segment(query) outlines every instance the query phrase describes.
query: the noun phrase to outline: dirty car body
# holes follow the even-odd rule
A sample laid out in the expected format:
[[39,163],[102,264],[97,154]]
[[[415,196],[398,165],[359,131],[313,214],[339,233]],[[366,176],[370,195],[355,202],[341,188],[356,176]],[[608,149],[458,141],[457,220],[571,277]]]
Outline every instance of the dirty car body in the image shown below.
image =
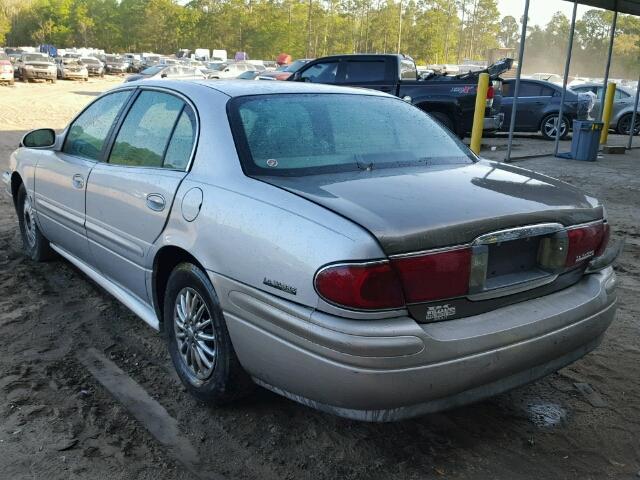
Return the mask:
[[[607,246],[608,226],[603,207],[597,200],[564,183],[524,169],[477,159],[456,137],[416,107],[383,93],[367,90],[287,82],[175,81],[130,82],[101,96],[56,137],[52,147],[30,148],[30,133],[10,159],[11,170],[2,175],[16,204],[26,246],[39,234],[55,250],[109,291],[151,326],[191,353],[185,335],[210,357],[172,356],[180,377],[195,395],[204,398],[209,380],[237,360],[244,374],[260,385],[306,405],[346,417],[370,421],[391,421],[455,407],[528,383],[577,360],[599,344],[616,311],[616,280],[611,264],[616,252]],[[194,296],[174,297],[174,274],[180,262],[189,262],[199,280],[189,288],[207,284],[213,299],[207,310],[219,310],[220,328],[205,336],[184,327]],[[147,111],[153,112],[154,123],[144,124]],[[189,365],[197,370],[195,377],[186,375]],[[234,378],[221,379],[230,390]]]

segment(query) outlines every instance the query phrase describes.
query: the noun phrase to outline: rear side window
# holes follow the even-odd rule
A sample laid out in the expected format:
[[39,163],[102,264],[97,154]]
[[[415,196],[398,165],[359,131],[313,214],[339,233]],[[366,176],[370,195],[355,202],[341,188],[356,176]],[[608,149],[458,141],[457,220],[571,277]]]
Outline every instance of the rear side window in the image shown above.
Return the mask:
[[[542,93],[543,89],[543,86],[538,84],[524,81],[521,81],[520,83],[518,95],[519,98],[528,97],[532,97],[544,95],[552,95],[552,93],[544,94]],[[503,84],[502,95],[505,97],[513,97],[515,89],[515,82],[511,82]]]
[[345,68],[344,83],[364,83],[383,82],[386,78],[386,62],[383,60],[377,60],[373,61],[345,61]]
[[112,149],[109,159],[109,163],[131,166],[162,167],[165,150],[169,143],[175,125],[182,112],[184,102],[173,95],[155,91],[143,91],[135,101],[121,126]]
[[130,90],[109,94],[97,100],[86,109],[72,124],[67,135],[62,151],[71,155],[83,157],[92,160],[101,160],[103,148],[108,134],[119,112],[130,95]]
[[417,80],[417,71],[414,63],[408,60],[402,60],[400,64],[400,78],[404,80]]
[[195,140],[196,128],[195,116],[190,108],[185,106],[176,125],[165,155],[163,167],[174,169],[185,170],[189,161]]

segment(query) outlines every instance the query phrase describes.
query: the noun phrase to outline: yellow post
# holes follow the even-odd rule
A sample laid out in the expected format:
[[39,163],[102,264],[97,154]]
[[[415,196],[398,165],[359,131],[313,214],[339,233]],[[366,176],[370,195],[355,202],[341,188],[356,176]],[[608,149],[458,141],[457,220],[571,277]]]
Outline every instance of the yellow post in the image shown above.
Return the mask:
[[486,105],[486,100],[489,84],[489,74],[485,73],[481,73],[479,77],[476,98],[473,122],[470,148],[474,153],[479,154],[481,148],[482,132],[483,134],[484,117]]
[[603,126],[600,138],[600,144],[602,145],[606,144],[608,137],[608,129],[610,122],[612,111],[613,104],[616,88],[616,83],[610,82],[607,87],[606,94],[604,99],[603,112],[602,118]]

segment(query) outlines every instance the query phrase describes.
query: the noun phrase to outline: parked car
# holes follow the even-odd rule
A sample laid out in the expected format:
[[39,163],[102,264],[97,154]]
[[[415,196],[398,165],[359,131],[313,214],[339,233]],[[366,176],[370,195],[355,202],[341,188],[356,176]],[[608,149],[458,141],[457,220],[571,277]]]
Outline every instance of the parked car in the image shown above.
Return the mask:
[[130,68],[129,62],[122,57],[115,55],[106,55],[105,60],[105,67],[106,73],[111,74],[121,74],[128,73]]
[[105,72],[104,64],[101,61],[94,57],[81,57],[81,61],[83,65],[87,68],[88,74],[90,76],[98,76],[103,77]]
[[246,71],[237,76],[236,79],[243,80],[259,80],[259,76],[261,75],[264,70],[262,71],[252,70],[254,71]]
[[79,79],[87,81],[89,76],[89,73],[87,68],[79,58],[73,57],[63,57],[57,65],[57,78],[62,79]]
[[178,64],[174,65],[170,65],[158,64],[158,65],[150,67],[137,74],[133,74],[126,77],[124,81],[128,82],[140,80],[159,79],[187,80],[200,79],[205,79],[206,77],[201,71],[193,67],[182,66]]
[[620,250],[607,242],[609,227],[603,206],[596,199],[561,181],[511,165],[481,160],[430,116],[409,103],[377,91],[290,82],[264,82],[258,90],[251,81],[181,82],[167,80],[122,85],[93,100],[58,136],[51,128],[30,131],[9,160],[9,170],[2,175],[15,205],[26,255],[37,262],[56,252],[112,294],[155,329],[163,331],[176,372],[188,390],[199,399],[217,404],[233,401],[250,389],[252,381],[298,402],[342,416],[371,421],[390,421],[450,408],[502,392],[554,372],[597,347],[616,312],[616,277],[611,264]]
[[[521,79],[517,105],[515,132],[541,132],[543,138],[550,140],[555,139],[558,122],[562,86],[550,82],[539,80]],[[587,119],[593,108],[593,98],[589,95],[579,95],[568,89],[566,93],[561,126],[560,138],[566,138],[570,131],[573,119]],[[509,79],[503,81],[501,109],[504,115],[503,129],[508,130],[510,123],[515,85],[515,79]]]
[[[614,98],[613,109],[609,128],[623,135],[629,135],[631,122],[635,103],[635,91],[622,86],[617,86]],[[592,93],[598,99],[603,98],[603,89],[602,84],[594,83],[586,83],[570,88],[577,93]],[[636,116],[634,128],[634,135],[640,134],[640,111]],[[596,117],[600,109],[600,101],[598,100],[595,105],[592,115]]]
[[[414,61],[409,57],[403,55],[387,54],[357,54],[324,57],[308,62],[296,70],[287,80],[293,81],[347,85],[378,90],[397,96],[429,113],[446,127],[461,137],[471,131],[474,113],[479,71],[450,76],[441,74],[423,77],[419,77]],[[483,70],[489,73],[492,82],[488,89],[484,125],[485,130],[498,130],[502,124],[504,116],[500,113],[501,93],[501,80],[499,75],[510,68],[512,59],[503,59]]]
[[48,55],[40,53],[23,53],[15,64],[15,74],[21,81],[26,82],[33,80],[47,80],[55,83],[57,75],[56,65]]
[[260,80],[278,80],[283,81],[289,79],[291,76],[305,65],[311,61],[311,59],[299,59],[287,65],[283,65],[279,67],[274,70],[267,70],[260,76]]
[[9,57],[6,53],[0,51],[0,83],[7,83],[13,86],[14,82],[14,69]]
[[208,78],[215,79],[227,79],[236,78],[240,74],[247,71],[251,71],[256,70],[256,67],[246,62],[238,62],[228,63],[228,62],[220,65],[218,69],[207,74]]

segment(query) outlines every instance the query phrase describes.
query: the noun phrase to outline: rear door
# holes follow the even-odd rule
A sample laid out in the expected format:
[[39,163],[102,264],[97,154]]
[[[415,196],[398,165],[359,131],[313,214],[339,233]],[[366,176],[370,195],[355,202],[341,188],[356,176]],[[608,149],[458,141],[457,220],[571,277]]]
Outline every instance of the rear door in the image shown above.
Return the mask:
[[[550,103],[553,93],[552,89],[544,86],[540,83],[521,80],[517,103],[516,124],[516,131],[537,131],[540,125],[545,107]],[[513,105],[513,96],[515,88],[515,81],[511,81],[503,83],[502,96],[502,107],[505,117],[503,125],[507,127],[510,123]]]
[[398,61],[392,57],[368,56],[344,57],[340,63],[337,81],[338,84],[374,89],[389,93],[394,93],[394,88],[398,82],[397,76],[398,72],[398,68],[394,63]]
[[109,133],[122,111],[133,90],[122,90],[101,97],[84,110],[70,125],[61,151],[45,150],[37,151],[39,156],[35,176],[35,203],[40,226],[45,236],[53,243],[61,247],[85,262],[91,263],[85,231],[85,193],[87,180],[93,167],[104,158]]
[[90,250],[100,271],[112,280],[147,302],[145,258],[152,244],[163,230],[174,199],[175,193],[186,173],[193,151],[197,126],[195,111],[186,100],[172,93],[157,89],[141,89],[124,118],[119,125],[106,163],[99,164],[93,169],[87,185],[86,202],[86,226]]

